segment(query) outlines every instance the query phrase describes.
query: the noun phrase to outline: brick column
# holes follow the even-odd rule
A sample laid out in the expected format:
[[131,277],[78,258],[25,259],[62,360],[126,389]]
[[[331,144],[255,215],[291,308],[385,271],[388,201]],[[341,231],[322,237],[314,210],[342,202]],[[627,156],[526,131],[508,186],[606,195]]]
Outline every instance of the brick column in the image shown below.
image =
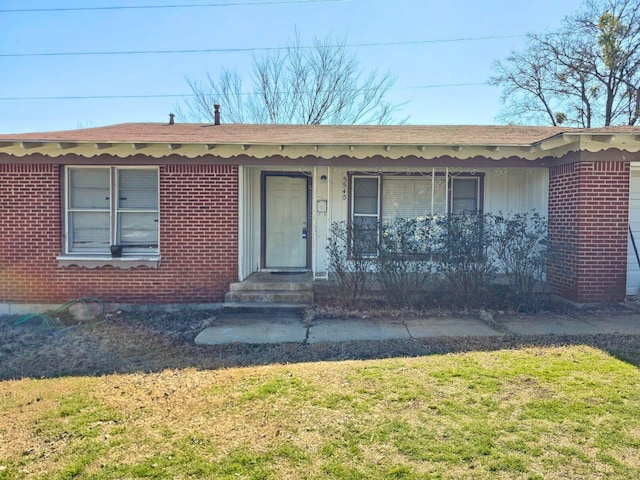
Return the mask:
[[624,300],[626,289],[629,189],[629,164],[621,161],[581,161],[551,168],[549,186],[549,236],[552,254],[548,271],[548,279],[554,293],[560,296],[579,303],[615,302]]

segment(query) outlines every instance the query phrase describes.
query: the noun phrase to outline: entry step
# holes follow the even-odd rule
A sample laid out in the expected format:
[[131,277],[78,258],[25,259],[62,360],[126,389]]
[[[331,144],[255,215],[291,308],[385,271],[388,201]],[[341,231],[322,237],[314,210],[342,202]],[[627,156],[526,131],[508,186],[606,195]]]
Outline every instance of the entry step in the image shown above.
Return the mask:
[[250,290],[242,289],[240,290],[231,290],[225,296],[225,303],[232,302],[250,302],[273,303],[298,304],[313,304],[314,300],[314,294],[312,290],[294,290],[252,289]]
[[239,282],[230,284],[230,292],[253,291],[313,291],[313,286],[311,282],[252,282],[246,281],[244,282]]

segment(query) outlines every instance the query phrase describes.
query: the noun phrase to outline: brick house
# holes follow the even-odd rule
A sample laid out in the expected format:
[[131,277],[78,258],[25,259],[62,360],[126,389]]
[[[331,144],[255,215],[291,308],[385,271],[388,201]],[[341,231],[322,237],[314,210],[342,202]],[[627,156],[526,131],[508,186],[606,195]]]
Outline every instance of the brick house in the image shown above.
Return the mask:
[[629,232],[634,232],[640,249],[640,127],[611,127],[595,129],[501,126],[319,126],[180,124],[170,123],[120,125],[59,132],[0,135],[0,303],[56,303],[83,296],[95,296],[110,302],[147,303],[221,302],[231,283],[244,280],[256,271],[299,270],[311,272],[314,278],[326,278],[326,246],[329,227],[333,221],[377,221],[394,217],[453,212],[464,208],[490,212],[526,212],[534,209],[549,217],[550,239],[566,246],[564,254],[549,268],[548,279],[555,294],[579,303],[620,301],[640,288],[640,270]]

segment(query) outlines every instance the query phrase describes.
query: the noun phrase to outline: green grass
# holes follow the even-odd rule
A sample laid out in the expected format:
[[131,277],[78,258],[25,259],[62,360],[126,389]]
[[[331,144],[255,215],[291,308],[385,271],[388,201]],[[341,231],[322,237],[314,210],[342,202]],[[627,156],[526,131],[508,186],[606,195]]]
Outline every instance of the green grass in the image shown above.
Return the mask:
[[419,479],[456,478],[483,479],[640,478],[640,374],[637,368],[590,347],[563,347],[462,354],[405,359],[320,363],[230,369],[217,371],[180,370],[149,374],[11,381],[0,382],[0,479],[218,478],[223,479]]

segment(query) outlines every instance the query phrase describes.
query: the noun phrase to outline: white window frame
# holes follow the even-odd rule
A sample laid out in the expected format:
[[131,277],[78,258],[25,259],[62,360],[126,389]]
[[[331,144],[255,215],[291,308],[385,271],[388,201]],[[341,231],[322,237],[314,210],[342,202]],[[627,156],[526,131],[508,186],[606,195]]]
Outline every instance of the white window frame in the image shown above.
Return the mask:
[[[150,256],[157,256],[160,251],[160,195],[159,168],[155,166],[73,166],[65,166],[65,179],[64,220],[65,224],[64,237],[64,255],[91,257],[111,256],[110,249],[79,250],[71,248],[73,242],[70,217],[72,212],[92,212],[109,213],[109,239],[110,245],[118,245],[118,240],[120,233],[119,219],[122,212],[131,213],[157,213],[157,227],[158,239],[155,248],[128,248],[124,243],[122,257],[131,256],[139,257]],[[76,170],[88,170],[91,169],[109,170],[109,208],[97,209],[70,208],[71,186],[71,171]],[[157,190],[156,209],[121,209],[119,198],[115,193],[120,191],[118,183],[119,177],[118,172],[122,170],[155,170],[157,177]]]

